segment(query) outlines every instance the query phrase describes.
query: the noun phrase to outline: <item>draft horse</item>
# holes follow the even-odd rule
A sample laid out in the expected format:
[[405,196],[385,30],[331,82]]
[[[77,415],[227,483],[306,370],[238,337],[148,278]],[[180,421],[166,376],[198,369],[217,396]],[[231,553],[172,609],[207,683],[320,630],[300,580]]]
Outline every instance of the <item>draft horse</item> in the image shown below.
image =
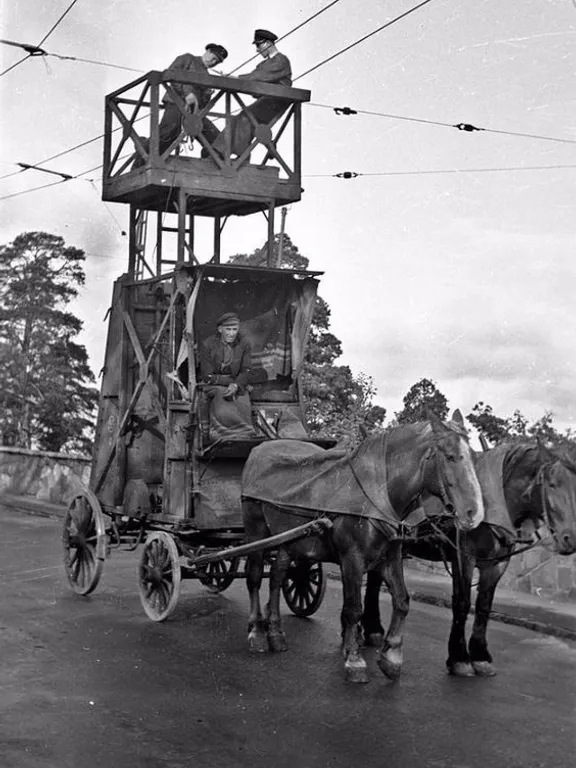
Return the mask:
[[351,453],[334,449],[325,451],[311,443],[289,440],[269,441],[253,449],[244,468],[242,490],[243,523],[247,542],[257,541],[288,530],[320,515],[327,516],[333,521],[331,529],[281,547],[271,565],[268,603],[264,616],[261,611],[260,591],[263,574],[263,552],[250,554],[246,567],[250,607],[248,644],[251,652],[286,651],[287,645],[280,615],[280,589],[291,561],[307,560],[336,563],[340,566],[343,591],[343,607],[341,613],[344,665],[347,678],[352,682],[368,682],[367,667],[361,653],[362,575],[371,568],[378,568],[391,593],[393,606],[392,619],[378,658],[379,668],[392,680],[401,673],[403,628],[409,607],[409,597],[404,581],[402,555],[402,522],[419,503],[420,496],[424,491],[440,499],[445,511],[463,531],[475,528],[483,519],[484,507],[473,458],[463,427],[462,417],[458,412],[448,426],[432,415],[428,422],[398,427],[367,439]]
[[[452,609],[452,623],[448,645],[447,669],[451,674],[461,677],[481,676],[490,677],[496,674],[487,640],[487,629],[496,588],[514,554],[538,544],[537,531],[543,527],[549,531],[554,552],[561,555],[572,555],[576,550],[576,467],[568,457],[559,458],[553,451],[534,441],[523,441],[500,446],[477,455],[477,469],[484,496],[486,518],[477,528],[457,537],[454,527],[449,533],[431,529],[428,521],[434,520],[433,499],[425,500],[428,517],[421,525],[416,541],[406,547],[406,554],[430,561],[444,561],[450,568],[453,586]],[[379,592],[383,577],[374,571],[368,574],[362,622],[367,642],[374,645],[382,643],[384,635],[379,613]],[[466,644],[466,623],[470,609],[473,572],[476,567],[479,573],[473,626],[469,642]]]

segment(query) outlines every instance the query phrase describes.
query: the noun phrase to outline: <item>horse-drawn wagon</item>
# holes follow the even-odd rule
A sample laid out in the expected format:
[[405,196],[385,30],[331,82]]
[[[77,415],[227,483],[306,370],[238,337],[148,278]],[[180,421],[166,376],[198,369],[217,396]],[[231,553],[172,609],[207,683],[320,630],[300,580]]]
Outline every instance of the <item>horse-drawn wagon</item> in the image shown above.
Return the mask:
[[[107,553],[115,548],[143,546],[138,576],[141,600],[148,615],[157,621],[166,618],[175,606],[181,578],[195,578],[213,589],[222,590],[241,574],[242,540],[240,485],[243,465],[253,447],[272,438],[293,438],[308,441],[298,380],[315,301],[319,273],[213,264],[199,265],[181,264],[173,272],[142,281],[125,275],[115,283],[109,321],[90,487],[73,498],[66,515],[64,538],[67,574],[72,588],[84,595],[96,589]],[[221,436],[204,444],[199,413],[203,384],[198,379],[198,350],[225,309],[233,306],[242,319],[242,331],[252,345],[252,367],[248,384],[255,436],[243,438]],[[309,615],[319,607],[325,587],[322,565],[294,564],[283,589],[288,605],[296,614]],[[306,533],[310,525],[293,532],[295,537]],[[262,545],[271,550],[279,541],[273,540]],[[331,441],[314,441],[326,447]]]
[[[390,588],[394,609],[380,658],[380,667],[390,678],[399,675],[402,662],[402,631],[409,604],[402,569],[402,550],[407,528],[406,519],[425,491],[441,498],[444,518],[466,530],[479,525],[484,506],[463,426],[434,420],[369,438],[352,454],[325,450],[335,442],[308,438],[299,378],[316,299],[319,272],[284,269],[274,247],[274,207],[300,199],[300,108],[310,92],[213,76],[168,73],[151,73],[107,97],[103,199],[130,204],[129,271],[114,284],[90,485],[73,498],[66,514],[63,537],[66,573],[73,590],[88,595],[98,585],[107,553],[116,548],[141,549],[137,586],[147,616],[160,622],[174,610],[182,579],[197,579],[214,590],[223,591],[235,578],[246,574],[251,603],[249,642],[252,650],[285,650],[278,606],[280,591],[294,614],[308,617],[319,608],[326,588],[322,561],[340,564],[344,597],[342,617],[345,666],[350,680],[366,682],[366,664],[359,651],[360,591],[364,572],[375,568]],[[231,311],[238,319],[251,348],[251,365],[241,386],[249,392],[248,430],[243,434],[219,432],[206,439],[202,427],[210,382],[201,367],[209,335]],[[215,156],[203,131],[203,117],[215,117],[229,126],[236,92],[284,98],[287,110],[267,126],[255,125],[253,143],[235,159],[228,144],[223,155]],[[196,120],[182,114],[187,133],[202,150],[198,158],[170,154],[173,146],[160,153],[158,127],[162,89],[169,88],[171,79],[213,88],[213,95]],[[268,217],[267,267],[220,264],[221,232],[228,216],[262,212]],[[200,216],[214,219],[214,255],[202,264],[195,252],[196,220]],[[142,143],[134,128],[143,107],[150,107],[150,139]],[[266,618],[260,612],[259,591],[266,564],[270,578],[270,597]],[[146,254],[149,211],[157,213],[154,254]],[[137,163],[121,154],[131,141]],[[216,102],[224,102],[224,113],[213,110]],[[294,134],[284,154],[290,126]],[[176,233],[174,249],[167,242]],[[276,483],[281,466],[287,470]]]
[[[103,200],[130,204],[128,272],[116,281],[113,289],[90,485],[72,499],[66,515],[63,538],[66,570],[72,589],[85,595],[98,585],[106,556],[114,549],[142,547],[138,578],[142,603],[149,617],[161,621],[174,609],[181,579],[195,578],[215,590],[223,590],[242,572],[243,536],[240,503],[240,481],[243,465],[252,448],[265,440],[287,437],[308,441],[299,378],[316,297],[319,272],[280,269],[274,242],[274,208],[301,199],[301,104],[311,98],[308,91],[198,73],[152,72],[107,96],[104,145]],[[199,413],[204,385],[199,379],[198,358],[202,343],[213,330],[218,316],[231,309],[241,317],[243,333],[252,344],[252,369],[249,383],[253,436],[203,441]],[[235,109],[247,110],[243,98],[263,94],[285,100],[286,110],[269,125],[259,127],[247,152],[234,159],[228,146],[222,156],[214,154],[203,132],[203,116],[229,125]],[[163,95],[181,83],[213,88],[210,102],[193,118],[181,104],[186,135],[204,152],[201,158],[181,154],[176,141],[164,154],[159,152],[158,131]],[[257,267],[220,264],[221,235],[228,217],[262,213],[267,217],[267,266]],[[293,563],[283,589],[288,605],[297,615],[311,615],[319,606],[326,588],[321,564]],[[200,217],[214,221],[213,250],[208,261],[199,263],[195,238]],[[150,138],[144,146],[137,132],[142,118],[147,120]],[[277,538],[260,545],[273,557]],[[296,529],[292,536],[302,536],[317,523]],[[332,441],[314,441],[326,448]]]

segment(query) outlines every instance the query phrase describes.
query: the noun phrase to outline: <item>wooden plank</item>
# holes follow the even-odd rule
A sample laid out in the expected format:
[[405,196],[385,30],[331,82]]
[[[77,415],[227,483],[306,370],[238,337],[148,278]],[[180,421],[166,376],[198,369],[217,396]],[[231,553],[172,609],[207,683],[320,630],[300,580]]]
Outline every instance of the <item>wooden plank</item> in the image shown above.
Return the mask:
[[254,96],[270,96],[294,102],[309,102],[312,93],[308,90],[259,82],[251,80],[245,80],[240,77],[230,77],[210,75],[199,72],[184,73],[180,70],[165,70],[162,72],[152,71],[147,74],[148,78],[154,75],[159,75],[162,83],[173,81],[182,84],[200,85],[225,92],[242,93]]

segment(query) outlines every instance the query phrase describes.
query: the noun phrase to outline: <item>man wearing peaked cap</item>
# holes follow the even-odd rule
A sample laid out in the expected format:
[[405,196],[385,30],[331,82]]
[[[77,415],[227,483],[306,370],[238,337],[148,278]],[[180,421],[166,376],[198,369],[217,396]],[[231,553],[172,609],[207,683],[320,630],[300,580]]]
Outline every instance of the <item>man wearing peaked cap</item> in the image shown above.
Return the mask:
[[279,38],[273,33],[267,30],[263,29],[256,29],[254,36],[253,45],[260,41],[269,41],[275,43]]
[[241,78],[258,81],[290,86],[292,82],[291,66],[287,57],[283,54],[279,52],[275,44],[278,39],[277,35],[266,29],[256,29],[254,35],[253,43],[256,47],[258,53],[262,56],[264,60],[258,64],[252,72],[245,75],[240,75]]
[[[291,64],[288,58],[277,49],[276,44],[278,37],[271,31],[264,29],[255,29],[253,43],[263,59],[252,72],[237,76],[242,79],[284,86],[291,86],[292,82]],[[239,156],[246,150],[252,141],[254,134],[254,126],[245,113],[241,113],[234,118],[231,128],[232,132],[231,153]],[[256,99],[249,108],[251,113],[258,123],[267,124],[280,117],[287,107],[287,102],[282,100],[263,96]],[[223,155],[226,144],[225,131],[213,146]]]
[[[167,69],[185,73],[198,72],[203,73],[215,67],[227,58],[228,53],[225,47],[216,43],[209,43],[205,48],[205,52],[200,56],[187,53],[178,56]],[[161,155],[175,141],[180,133],[182,125],[182,114],[175,102],[169,90],[163,96],[164,111],[159,127],[159,151]],[[173,83],[172,87],[177,96],[184,101],[191,113],[208,105],[212,91],[206,87],[181,83]],[[204,117],[202,121],[202,132],[211,143],[218,137],[219,131],[208,118]],[[142,166],[145,162],[143,156],[138,156],[132,168]],[[147,152],[149,143],[148,139],[141,139]]]

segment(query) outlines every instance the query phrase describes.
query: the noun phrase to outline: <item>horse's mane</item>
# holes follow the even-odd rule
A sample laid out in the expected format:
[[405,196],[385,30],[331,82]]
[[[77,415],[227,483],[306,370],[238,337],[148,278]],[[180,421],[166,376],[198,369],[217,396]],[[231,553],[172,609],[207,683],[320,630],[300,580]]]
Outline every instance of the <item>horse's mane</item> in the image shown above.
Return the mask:
[[549,447],[535,439],[529,440],[524,440],[505,442],[500,445],[507,451],[504,461],[504,481],[507,482],[514,471],[526,458],[529,453],[536,451],[540,458],[543,453],[545,457],[540,461],[540,465],[551,464],[555,462],[559,462],[569,471],[576,474],[576,462],[569,449],[566,449],[561,446]]
[[[431,422],[427,420],[413,422],[400,424],[370,435],[366,436],[362,441],[352,452],[354,456],[363,450],[375,448],[380,442],[384,449],[389,436],[393,434],[397,438],[399,442],[408,441],[414,438],[434,437],[434,431]],[[468,434],[465,427],[459,423],[451,420],[451,421],[442,422],[445,427],[459,436],[468,439]]]

